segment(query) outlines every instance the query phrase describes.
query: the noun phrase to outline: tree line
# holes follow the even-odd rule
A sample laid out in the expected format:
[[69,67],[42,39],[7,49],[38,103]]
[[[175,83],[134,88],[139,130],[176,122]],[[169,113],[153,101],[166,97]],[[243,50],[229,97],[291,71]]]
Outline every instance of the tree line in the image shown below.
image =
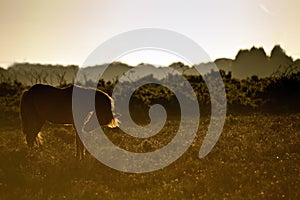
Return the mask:
[[[255,75],[244,79],[233,78],[231,72],[219,71],[223,80],[227,97],[227,107],[229,112],[236,112],[238,113],[256,111],[271,112],[299,112],[300,96],[300,73],[292,69],[292,67],[288,67],[284,69],[280,69],[269,77],[261,78]],[[168,108],[167,110],[180,113],[178,101],[174,93],[164,86],[155,84],[146,84],[136,90],[130,100],[132,110],[147,109],[154,104],[161,104]],[[30,87],[24,85],[16,80],[5,80],[0,83],[0,104],[3,110],[12,108],[17,109],[22,91]],[[208,89],[202,76],[183,75],[193,88],[198,100],[202,113],[209,113],[211,100]],[[108,81],[101,79],[98,83],[98,88],[111,95],[118,80]],[[64,79],[64,76],[60,76],[61,81],[59,87],[65,87],[74,83],[72,81],[68,82]],[[168,74],[167,81],[175,83],[179,75]],[[152,76],[147,76],[138,80],[142,83],[156,78]],[[131,81],[122,82],[123,89],[129,88]],[[96,85],[89,80],[81,84],[87,86]],[[212,72],[205,75],[213,78],[218,72]],[[185,91],[181,91],[179,86],[179,91],[185,95]]]

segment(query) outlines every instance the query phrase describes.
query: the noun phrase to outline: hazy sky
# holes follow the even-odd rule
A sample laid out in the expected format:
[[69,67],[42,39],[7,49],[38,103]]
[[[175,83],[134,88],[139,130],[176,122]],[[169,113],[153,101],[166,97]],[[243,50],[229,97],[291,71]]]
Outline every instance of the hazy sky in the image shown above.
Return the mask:
[[[4,67],[14,62],[35,62],[59,64],[82,64],[89,54],[100,44],[113,36],[123,32],[135,29],[148,27],[163,28],[179,32],[189,37],[203,47],[212,59],[223,57],[234,58],[238,50],[242,48],[250,48],[254,46],[263,46],[268,54],[275,44],[279,44],[286,50],[287,54],[300,59],[300,0],[215,0],[199,1],[169,0],[94,0],[51,0],[47,1],[35,0],[0,0],[0,66]],[[160,60],[158,64],[167,64],[170,60],[166,55],[166,60]],[[130,59],[126,60],[133,63],[136,61]]]

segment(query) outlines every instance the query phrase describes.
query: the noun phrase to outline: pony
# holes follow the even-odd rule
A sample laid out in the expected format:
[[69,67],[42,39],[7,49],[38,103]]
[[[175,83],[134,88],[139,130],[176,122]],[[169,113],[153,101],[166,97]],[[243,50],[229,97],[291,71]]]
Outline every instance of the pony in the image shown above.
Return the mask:
[[[64,88],[57,88],[49,85],[37,84],[31,87],[27,90],[23,91],[20,102],[20,115],[22,132],[26,137],[26,143],[31,149],[36,144],[40,144],[40,140],[39,133],[43,125],[46,121],[58,124],[72,124],[76,133],[75,141],[76,147],[76,157],[82,158],[84,154],[84,146],[77,132],[82,130],[85,126],[91,130],[95,128],[95,125],[106,126],[113,128],[118,127],[119,120],[115,117],[113,111],[114,103],[112,98],[107,94],[99,89],[95,89],[74,85]],[[72,98],[74,89],[76,92],[76,98]],[[77,114],[75,119],[73,114]]]

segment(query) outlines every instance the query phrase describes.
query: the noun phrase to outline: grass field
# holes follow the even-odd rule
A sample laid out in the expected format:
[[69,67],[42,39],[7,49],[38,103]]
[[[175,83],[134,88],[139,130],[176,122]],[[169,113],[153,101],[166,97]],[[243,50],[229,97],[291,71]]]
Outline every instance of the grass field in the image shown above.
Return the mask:
[[[299,148],[300,142],[300,114],[283,114],[279,115],[255,114],[236,116],[228,115],[222,135],[211,153],[203,159],[198,158],[198,152],[207,128],[208,118],[201,119],[198,134],[193,144],[183,156],[174,163],[163,169],[154,172],[143,174],[133,174],[120,172],[105,166],[89,155],[80,161],[74,157],[75,149],[72,128],[70,127],[47,124],[42,129],[44,144],[37,149],[29,150],[25,144],[20,129],[18,114],[14,112],[2,112],[0,123],[0,199],[202,199],[300,199],[299,168],[300,152]],[[172,135],[176,123],[170,121],[165,127],[162,134],[155,140],[148,141],[147,146],[154,149],[166,143]],[[121,135],[111,139],[122,140],[123,148],[130,144],[141,145]]]

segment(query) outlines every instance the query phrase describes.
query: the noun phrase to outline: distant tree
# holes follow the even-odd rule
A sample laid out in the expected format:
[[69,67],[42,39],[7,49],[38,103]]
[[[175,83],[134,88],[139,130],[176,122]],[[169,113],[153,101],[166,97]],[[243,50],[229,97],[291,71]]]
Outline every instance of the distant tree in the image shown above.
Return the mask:
[[183,74],[185,74],[185,70],[186,72],[189,68],[189,66],[185,65],[181,62],[177,62],[170,64],[169,67],[174,69]]
[[272,66],[274,70],[278,70],[279,66],[283,69],[285,70],[285,68],[292,65],[293,63],[293,59],[289,56],[287,56],[285,52],[281,47],[280,45],[275,45],[271,52],[270,58]]
[[265,77],[271,74],[272,72],[268,56],[266,54],[263,48],[259,48],[253,47],[249,50],[240,50],[237,55],[233,63],[233,68],[232,66],[234,76],[240,78],[244,78],[249,77],[253,75],[258,75],[264,77]]

